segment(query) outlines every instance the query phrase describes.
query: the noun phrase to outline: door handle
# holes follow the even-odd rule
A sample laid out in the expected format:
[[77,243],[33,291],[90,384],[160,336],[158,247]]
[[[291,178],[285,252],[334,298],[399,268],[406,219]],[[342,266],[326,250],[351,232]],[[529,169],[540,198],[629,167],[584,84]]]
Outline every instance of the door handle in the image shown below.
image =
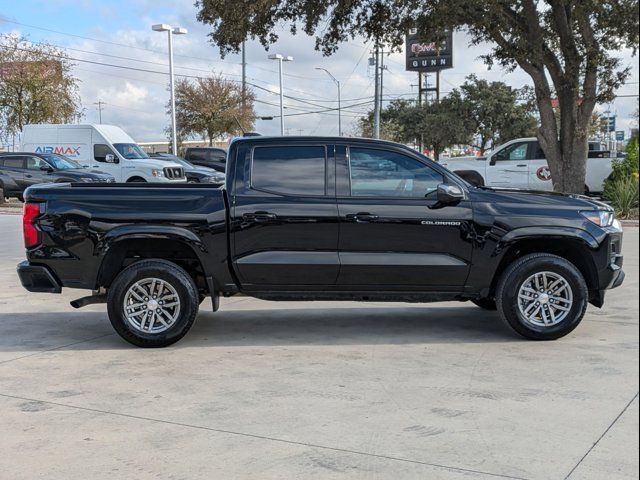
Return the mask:
[[344,217],[349,221],[353,221],[362,223],[371,222],[378,220],[380,216],[364,212],[353,214],[348,214]]
[[525,164],[519,164],[515,166],[519,167],[527,167],[527,165]]
[[273,213],[258,211],[259,212],[247,213],[242,215],[243,220],[252,222],[265,223],[276,219],[277,215]]
[[25,177],[28,178],[32,178],[32,175],[28,174],[25,174]]

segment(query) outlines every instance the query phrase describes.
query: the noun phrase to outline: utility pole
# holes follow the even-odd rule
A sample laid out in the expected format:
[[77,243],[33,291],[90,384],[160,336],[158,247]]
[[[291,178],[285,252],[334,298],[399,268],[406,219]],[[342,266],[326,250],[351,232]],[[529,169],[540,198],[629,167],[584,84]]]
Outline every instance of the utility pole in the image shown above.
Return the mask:
[[379,104],[379,108],[380,112],[382,111],[383,107],[383,74],[386,67],[384,64],[384,48],[380,50],[380,74],[379,97],[380,97]]
[[94,105],[97,105],[98,110],[99,114],[99,123],[102,124],[102,106],[105,105],[106,105],[106,103],[100,100],[98,102],[94,102]]
[[375,56],[374,61],[375,68],[374,79],[375,86],[374,91],[374,128],[373,137],[378,140],[380,136],[380,95],[379,72],[379,45],[376,40],[374,55]]
[[246,43],[244,40],[242,43],[242,102],[243,108],[246,104]]

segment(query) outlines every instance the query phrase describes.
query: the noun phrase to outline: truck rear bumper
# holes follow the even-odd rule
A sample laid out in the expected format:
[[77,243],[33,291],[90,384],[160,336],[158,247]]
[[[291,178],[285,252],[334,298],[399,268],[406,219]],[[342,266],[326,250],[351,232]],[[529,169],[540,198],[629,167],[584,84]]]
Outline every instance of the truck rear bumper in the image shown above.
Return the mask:
[[61,293],[62,287],[51,271],[45,266],[31,264],[27,261],[23,261],[17,265],[17,272],[20,279],[21,283],[25,289],[31,292],[54,293]]

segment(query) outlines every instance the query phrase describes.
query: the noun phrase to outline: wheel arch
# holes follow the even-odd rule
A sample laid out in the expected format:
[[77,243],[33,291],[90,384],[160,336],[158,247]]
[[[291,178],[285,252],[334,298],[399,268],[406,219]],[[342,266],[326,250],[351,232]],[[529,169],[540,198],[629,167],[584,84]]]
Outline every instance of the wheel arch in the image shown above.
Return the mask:
[[147,182],[147,180],[143,177],[139,175],[135,174],[131,176],[126,180],[126,183],[139,182]]
[[531,236],[527,235],[517,236],[497,248],[496,253],[502,256],[493,276],[490,288],[490,296],[494,295],[497,284],[504,271],[518,258],[528,254],[537,253],[546,253],[556,255],[565,259],[573,264],[582,274],[589,290],[597,289],[598,282],[597,269],[591,251],[598,245],[594,238],[595,245],[582,235],[578,233],[571,235],[563,235],[556,232],[547,234]]
[[210,293],[211,288],[216,286],[211,282],[211,274],[207,269],[206,257],[208,252],[204,244],[194,233],[179,227],[167,227],[155,228],[151,226],[137,226],[138,230],[125,232],[110,231],[98,247],[98,255],[100,259],[100,265],[97,278],[97,286],[108,288],[116,277],[123,269],[136,262],[149,259],[158,259],[170,261],[184,268],[192,277],[201,291]]

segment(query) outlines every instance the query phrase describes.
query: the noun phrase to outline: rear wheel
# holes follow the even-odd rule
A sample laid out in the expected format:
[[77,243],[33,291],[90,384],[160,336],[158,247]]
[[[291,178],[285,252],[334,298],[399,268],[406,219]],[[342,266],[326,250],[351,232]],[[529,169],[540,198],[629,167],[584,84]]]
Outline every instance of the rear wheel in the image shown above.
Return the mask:
[[143,260],[128,267],[119,274],[110,287],[107,300],[109,319],[119,335],[128,342],[140,347],[162,347],[170,345],[178,341],[186,334],[193,324],[198,311],[199,297],[197,288],[193,280],[185,270],[173,263],[163,260]]
[[515,261],[504,273],[499,281],[496,293],[496,303],[501,316],[515,331],[526,338],[534,340],[552,340],[566,335],[576,328],[584,316],[588,302],[588,292],[586,283],[580,271],[570,262],[563,258],[549,254],[529,254]]
[[4,204],[5,202],[5,195],[3,187],[0,184],[0,204]]

